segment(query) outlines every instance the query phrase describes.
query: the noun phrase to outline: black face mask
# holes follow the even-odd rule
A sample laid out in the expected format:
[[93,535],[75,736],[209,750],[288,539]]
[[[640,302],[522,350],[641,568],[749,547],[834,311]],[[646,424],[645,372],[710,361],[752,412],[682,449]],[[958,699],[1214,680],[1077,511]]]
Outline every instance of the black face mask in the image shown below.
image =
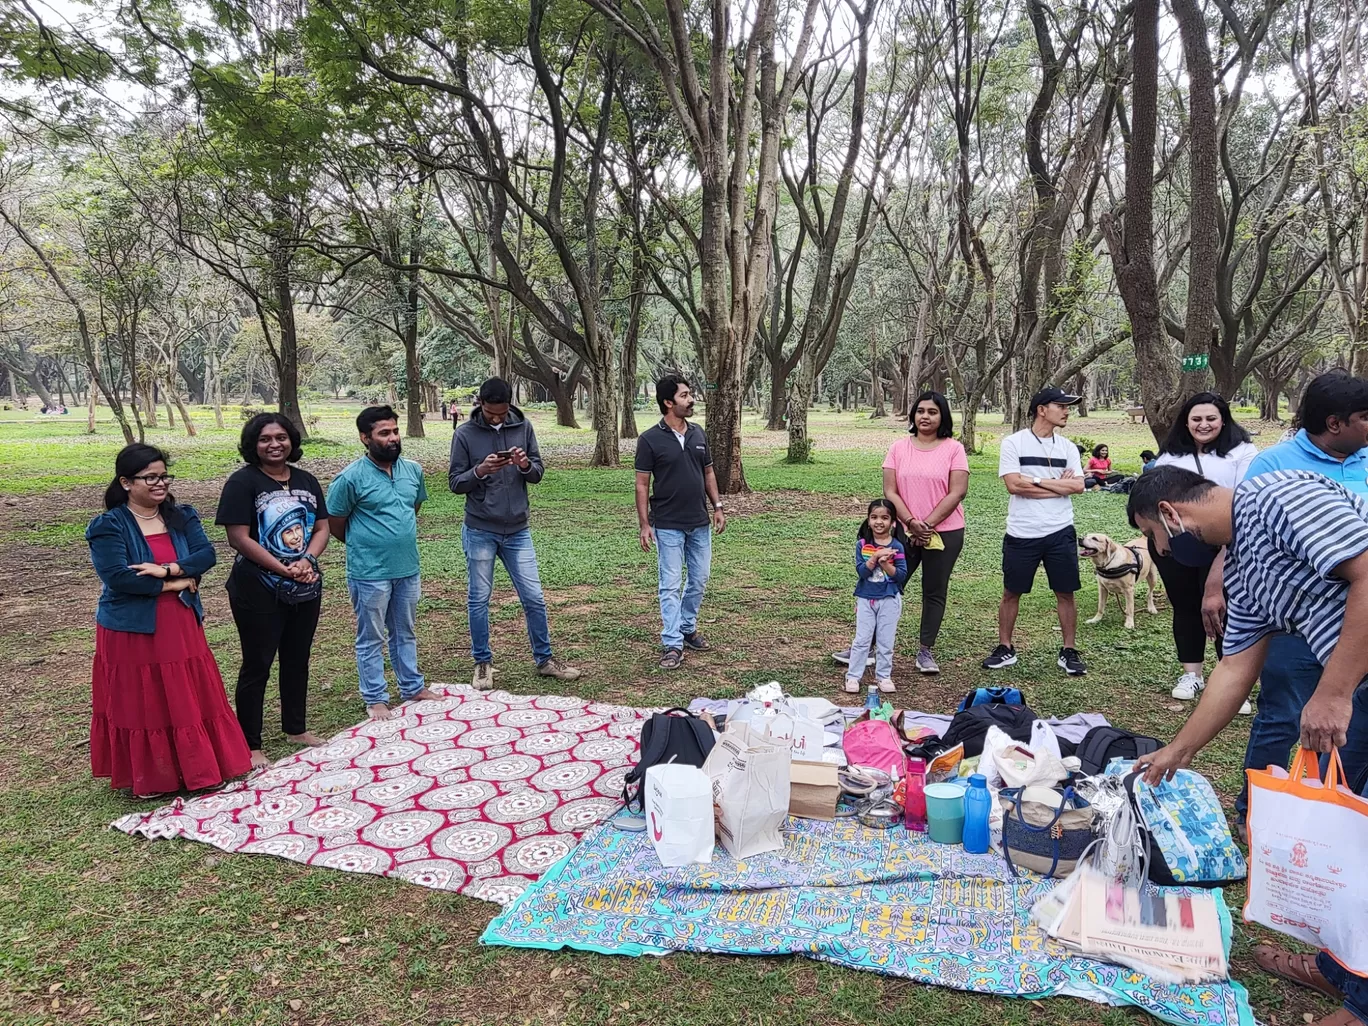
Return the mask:
[[393,463],[398,459],[402,450],[402,443],[398,440],[390,443],[380,443],[373,440],[367,444],[368,453],[378,462]]
[[1169,548],[1171,557],[1181,565],[1192,568],[1199,568],[1211,565],[1220,551],[1219,547],[1206,543],[1184,527],[1179,517],[1180,532],[1174,534],[1161,517],[1169,542]]

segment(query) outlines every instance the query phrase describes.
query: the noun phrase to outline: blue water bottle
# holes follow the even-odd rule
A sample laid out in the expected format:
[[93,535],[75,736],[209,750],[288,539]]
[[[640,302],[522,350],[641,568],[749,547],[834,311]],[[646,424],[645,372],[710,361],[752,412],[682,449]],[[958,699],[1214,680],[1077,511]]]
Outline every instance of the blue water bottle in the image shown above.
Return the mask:
[[881,705],[881,699],[877,688],[877,684],[871,683],[868,689],[867,699],[865,705],[865,709],[871,713],[879,709]]
[[969,785],[964,798],[965,814],[963,833],[963,846],[966,853],[983,854],[989,852],[989,825],[991,798],[984,774],[974,774],[969,777]]

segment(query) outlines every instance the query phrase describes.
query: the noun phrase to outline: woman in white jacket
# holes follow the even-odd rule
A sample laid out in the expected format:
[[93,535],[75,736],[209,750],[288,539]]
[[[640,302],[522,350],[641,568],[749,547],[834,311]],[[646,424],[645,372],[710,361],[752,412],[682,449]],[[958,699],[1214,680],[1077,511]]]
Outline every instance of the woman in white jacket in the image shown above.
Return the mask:
[[[1220,549],[1199,543],[1189,535],[1174,540],[1183,544],[1172,545],[1170,555],[1159,556],[1151,542],[1149,550],[1165,586],[1172,611],[1173,637],[1183,672],[1171,695],[1184,701],[1197,698],[1204,686],[1203,668],[1207,637],[1212,638],[1218,659],[1222,652],[1221,635],[1224,608],[1219,569],[1213,576],[1211,567],[1223,554]],[[1158,457],[1156,465],[1175,465],[1196,472],[1221,487],[1233,488],[1243,480],[1248,466],[1258,452],[1247,431],[1234,421],[1226,400],[1214,392],[1201,392],[1188,399],[1180,411]],[[1240,712],[1249,714],[1247,702]]]

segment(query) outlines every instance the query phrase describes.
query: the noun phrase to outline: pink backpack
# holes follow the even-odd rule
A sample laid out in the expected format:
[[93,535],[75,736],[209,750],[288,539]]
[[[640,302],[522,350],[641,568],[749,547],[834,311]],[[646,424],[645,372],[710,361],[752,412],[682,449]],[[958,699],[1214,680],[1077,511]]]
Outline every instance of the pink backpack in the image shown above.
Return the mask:
[[854,722],[845,732],[842,742],[843,749],[849,764],[869,767],[880,770],[896,778],[900,778],[905,775],[906,760],[899,737],[891,724],[884,720],[873,719]]

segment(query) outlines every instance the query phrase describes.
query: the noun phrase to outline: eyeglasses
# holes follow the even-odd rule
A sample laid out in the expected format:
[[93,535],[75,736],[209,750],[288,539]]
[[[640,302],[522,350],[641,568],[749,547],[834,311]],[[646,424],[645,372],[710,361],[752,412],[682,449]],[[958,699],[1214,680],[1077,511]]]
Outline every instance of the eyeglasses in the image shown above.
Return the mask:
[[175,480],[175,475],[169,474],[147,474],[134,476],[132,480],[144,482],[146,485],[151,486],[158,484],[169,484]]

